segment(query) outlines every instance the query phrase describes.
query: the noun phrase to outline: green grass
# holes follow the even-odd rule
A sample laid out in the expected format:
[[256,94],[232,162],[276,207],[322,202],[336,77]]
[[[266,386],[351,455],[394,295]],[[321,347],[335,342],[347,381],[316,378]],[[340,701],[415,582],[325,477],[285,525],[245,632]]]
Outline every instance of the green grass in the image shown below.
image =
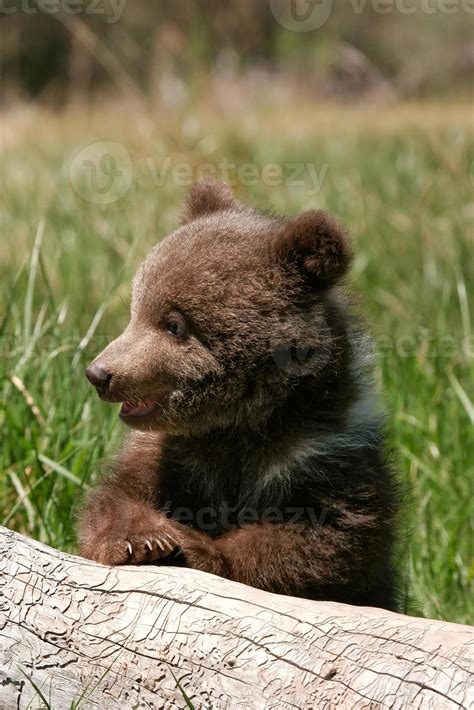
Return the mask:
[[[401,474],[412,487],[412,500],[402,521],[409,553],[404,575],[419,614],[456,621],[474,622],[472,535],[474,463],[473,410],[474,341],[472,335],[474,186],[471,181],[474,141],[470,113],[461,107],[391,108],[384,111],[303,107],[291,115],[261,108],[237,117],[220,117],[202,109],[195,115],[163,117],[133,112],[129,107],[115,107],[92,116],[75,112],[57,116],[26,108],[5,117],[4,136],[0,257],[0,328],[2,355],[0,361],[0,523],[62,549],[74,551],[74,510],[83,490],[93,481],[101,462],[122,434],[115,408],[98,402],[83,373],[87,362],[128,322],[129,280],[145,251],[176,225],[184,190],[169,178],[161,187],[154,184],[145,159],[151,158],[158,168],[166,156],[189,162],[194,168],[204,163],[218,163],[224,156],[237,163],[311,163],[328,168],[321,192],[311,198],[302,187],[254,185],[236,187],[240,197],[289,213],[316,206],[329,209],[350,227],[357,248],[354,276],[379,347],[379,375],[391,417],[392,438],[399,455]],[[112,204],[101,206],[80,197],[70,184],[69,163],[77,148],[98,139],[120,141],[130,153],[135,170],[129,193]]]

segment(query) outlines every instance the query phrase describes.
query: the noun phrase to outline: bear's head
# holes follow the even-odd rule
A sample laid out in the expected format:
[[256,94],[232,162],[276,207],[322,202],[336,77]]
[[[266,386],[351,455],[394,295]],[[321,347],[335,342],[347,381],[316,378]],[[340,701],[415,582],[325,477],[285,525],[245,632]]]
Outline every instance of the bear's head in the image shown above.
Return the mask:
[[309,211],[291,219],[265,215],[236,201],[227,185],[206,179],[190,189],[181,226],[152,250],[134,278],[130,324],[96,359],[86,372],[103,400],[122,403],[120,417],[128,424],[141,430],[160,430],[177,434],[196,434],[227,426],[258,426],[286,402],[302,384],[327,393],[329,379],[341,371],[342,335],[333,296],[334,287],[348,269],[351,255],[344,231],[323,211]]

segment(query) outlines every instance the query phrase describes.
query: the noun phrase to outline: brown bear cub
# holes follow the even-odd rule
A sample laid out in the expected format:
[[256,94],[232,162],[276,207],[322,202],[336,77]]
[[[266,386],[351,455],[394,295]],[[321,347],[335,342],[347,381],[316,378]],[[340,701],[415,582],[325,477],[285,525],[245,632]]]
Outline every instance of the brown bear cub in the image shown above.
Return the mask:
[[190,191],[181,226],[153,249],[134,279],[131,319],[127,329],[99,355],[86,372],[103,401],[122,403],[120,418],[132,428],[116,461],[85,503],[79,523],[80,554],[107,565],[162,563],[189,566],[276,593],[396,609],[393,557],[393,534],[396,510],[396,484],[385,455],[384,426],[371,378],[370,345],[340,281],[351,263],[347,236],[334,220],[322,211],[309,211],[291,219],[265,215],[236,201],[226,185],[208,180],[197,183]]

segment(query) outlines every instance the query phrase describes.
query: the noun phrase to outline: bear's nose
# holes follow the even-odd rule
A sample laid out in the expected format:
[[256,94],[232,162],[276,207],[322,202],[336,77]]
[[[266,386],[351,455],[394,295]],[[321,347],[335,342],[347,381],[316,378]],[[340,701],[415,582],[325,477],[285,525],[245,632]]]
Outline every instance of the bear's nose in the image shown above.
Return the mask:
[[88,367],[86,371],[86,376],[93,386],[97,388],[100,391],[104,393],[107,391],[110,382],[113,376],[108,372],[101,366],[94,363]]

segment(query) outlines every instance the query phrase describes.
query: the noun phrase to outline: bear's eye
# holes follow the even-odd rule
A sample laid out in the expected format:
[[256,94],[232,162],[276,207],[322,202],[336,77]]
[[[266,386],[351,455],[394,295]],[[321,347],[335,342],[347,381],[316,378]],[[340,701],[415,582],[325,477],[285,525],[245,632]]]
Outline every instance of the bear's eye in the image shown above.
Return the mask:
[[186,326],[183,319],[177,315],[169,316],[165,324],[166,331],[176,337],[184,337],[187,331]]

